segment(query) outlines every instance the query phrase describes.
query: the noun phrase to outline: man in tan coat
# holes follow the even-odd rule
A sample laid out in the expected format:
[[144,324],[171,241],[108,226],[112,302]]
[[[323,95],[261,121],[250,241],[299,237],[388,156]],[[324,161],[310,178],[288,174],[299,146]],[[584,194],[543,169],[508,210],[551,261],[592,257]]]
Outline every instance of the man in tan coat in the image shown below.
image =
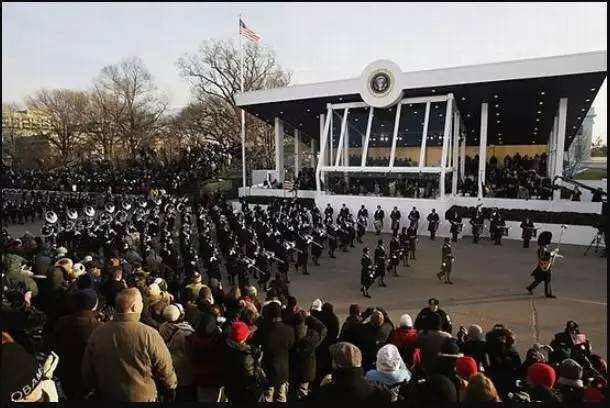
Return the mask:
[[106,323],[97,329],[91,334],[84,354],[82,366],[83,383],[95,389],[97,399],[105,400],[135,402],[152,402],[160,400],[155,382],[163,388],[159,391],[168,397],[175,395],[177,380],[170,353],[163,339],[155,329],[139,322],[143,306],[142,296],[136,287],[122,290],[116,297],[116,307],[117,313],[114,320]]

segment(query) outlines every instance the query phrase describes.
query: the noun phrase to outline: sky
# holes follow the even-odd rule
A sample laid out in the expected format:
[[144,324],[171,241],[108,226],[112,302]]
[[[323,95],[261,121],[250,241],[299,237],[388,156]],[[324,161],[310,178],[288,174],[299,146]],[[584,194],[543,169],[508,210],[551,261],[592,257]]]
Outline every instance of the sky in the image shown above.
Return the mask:
[[[2,2],[2,102],[23,102],[24,97],[42,88],[88,88],[102,67],[132,56],[142,59],[161,90],[168,95],[171,108],[177,109],[189,102],[190,95],[187,83],[179,75],[176,62],[181,55],[195,52],[202,41],[209,39],[237,39],[238,16],[241,12],[246,23],[263,37],[263,44],[274,50],[281,65],[293,72],[293,84],[297,84],[357,77],[369,62],[381,58],[393,60],[405,71],[429,69],[602,50],[607,50],[607,3],[229,3],[6,3]],[[607,141],[607,79],[594,102],[596,114],[593,138],[601,137]]]

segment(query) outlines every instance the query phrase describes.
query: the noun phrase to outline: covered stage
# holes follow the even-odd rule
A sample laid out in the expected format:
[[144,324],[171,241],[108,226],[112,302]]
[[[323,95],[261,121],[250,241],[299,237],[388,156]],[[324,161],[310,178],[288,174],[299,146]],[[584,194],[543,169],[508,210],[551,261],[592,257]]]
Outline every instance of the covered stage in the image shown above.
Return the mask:
[[[237,104],[250,114],[272,125],[275,130],[275,169],[268,169],[266,181],[281,184],[287,182],[283,144],[285,136],[294,137],[294,175],[307,166],[315,171],[315,189],[298,191],[298,197],[313,199],[321,209],[328,203],[337,208],[344,203],[355,213],[362,203],[371,211],[379,204],[388,213],[396,205],[405,216],[414,205],[424,218],[434,207],[441,216],[440,235],[447,234],[449,226],[443,219],[445,211],[455,206],[467,208],[482,204],[485,208],[496,207],[502,210],[531,210],[539,227],[559,234],[563,223],[544,223],[555,218],[539,215],[549,213],[601,214],[602,202],[574,202],[562,199],[558,187],[552,191],[550,199],[534,196],[527,200],[490,197],[486,192],[486,167],[491,156],[503,158],[507,153],[536,158],[536,172],[552,189],[552,182],[564,174],[565,155],[607,75],[607,51],[596,52],[403,73],[392,61],[380,60],[369,64],[358,78],[239,93],[236,98]],[[399,197],[370,190],[360,194],[338,194],[329,187],[339,182],[346,186],[367,183],[367,177],[377,177],[416,186],[413,197]],[[254,169],[249,169],[253,177],[239,190],[242,197],[293,197],[295,192],[262,188],[261,180],[254,177]],[[597,229],[578,220],[564,235],[565,243],[588,244]],[[510,221],[509,238],[520,238],[519,220]],[[306,164],[302,162],[304,145],[309,145]],[[474,186],[470,193],[460,187],[469,183]]]

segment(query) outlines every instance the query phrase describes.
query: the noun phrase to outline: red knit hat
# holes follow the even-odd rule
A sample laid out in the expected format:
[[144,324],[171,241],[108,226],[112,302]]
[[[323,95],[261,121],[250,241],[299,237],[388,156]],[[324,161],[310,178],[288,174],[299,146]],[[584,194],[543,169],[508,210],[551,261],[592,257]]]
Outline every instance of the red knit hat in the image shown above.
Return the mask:
[[237,322],[232,323],[231,327],[230,338],[234,341],[238,343],[245,341],[248,337],[250,333],[248,326],[244,323],[240,321],[235,321]]
[[584,401],[588,403],[590,403],[603,402],[605,398],[604,397],[603,393],[598,389],[593,387],[587,387],[584,391],[583,393]]
[[478,367],[477,363],[475,359],[469,356],[463,356],[465,357],[460,357],[456,360],[455,367],[458,374],[461,378],[468,380],[470,377],[478,372]]
[[533,363],[528,369],[527,374],[527,378],[529,383],[534,386],[538,386],[542,385],[548,388],[552,388],[556,380],[556,374],[554,369],[550,365],[543,363]]

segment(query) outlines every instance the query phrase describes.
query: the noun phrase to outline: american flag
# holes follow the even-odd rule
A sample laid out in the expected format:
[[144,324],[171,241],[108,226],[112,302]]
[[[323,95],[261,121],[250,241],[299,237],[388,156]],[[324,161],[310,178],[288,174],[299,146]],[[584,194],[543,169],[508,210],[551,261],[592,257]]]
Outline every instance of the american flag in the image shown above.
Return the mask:
[[246,26],[244,22],[240,19],[239,21],[240,29],[240,35],[241,35],[247,39],[258,44],[261,40],[261,37],[255,32]]

